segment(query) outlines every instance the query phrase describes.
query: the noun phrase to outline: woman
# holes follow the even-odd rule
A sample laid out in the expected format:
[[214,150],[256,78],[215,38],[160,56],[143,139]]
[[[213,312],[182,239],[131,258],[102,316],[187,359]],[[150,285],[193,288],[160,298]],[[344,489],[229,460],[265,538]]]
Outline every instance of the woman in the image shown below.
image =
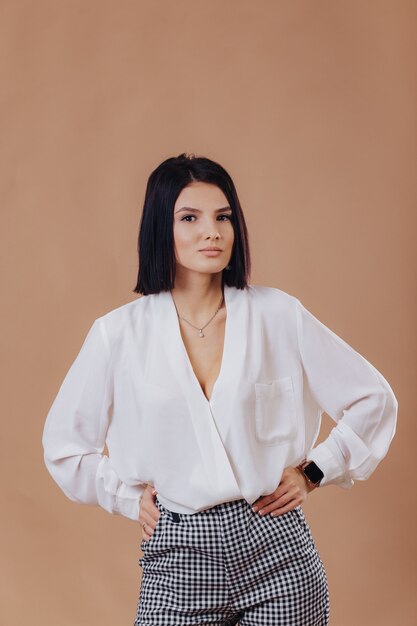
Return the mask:
[[[95,319],[48,413],[43,438],[46,467],[69,498],[139,521],[142,527],[141,587],[134,625],[172,625],[323,626],[329,622],[329,597],[326,573],[301,507],[310,491],[332,484],[348,489],[357,480],[367,479],[387,452],[396,428],[397,401],[391,388],[379,371],[313,315],[295,297],[279,289],[249,284],[250,260],[247,229],[234,184],[225,169],[209,159],[183,154],[163,162],[149,177],[139,236],[139,273],[135,292],[144,295]],[[324,410],[337,422],[326,440],[314,447]]]

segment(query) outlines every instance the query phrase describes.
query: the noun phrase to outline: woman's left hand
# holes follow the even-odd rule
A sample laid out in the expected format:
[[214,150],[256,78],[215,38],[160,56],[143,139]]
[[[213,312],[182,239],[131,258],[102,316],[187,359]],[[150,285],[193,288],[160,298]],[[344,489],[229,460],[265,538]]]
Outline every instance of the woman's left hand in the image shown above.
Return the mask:
[[256,500],[252,506],[262,515],[271,513],[275,516],[281,515],[293,509],[305,501],[309,492],[316,488],[307,483],[307,479],[302,475],[300,471],[293,467],[288,467],[284,469],[279,486],[270,494],[262,496]]

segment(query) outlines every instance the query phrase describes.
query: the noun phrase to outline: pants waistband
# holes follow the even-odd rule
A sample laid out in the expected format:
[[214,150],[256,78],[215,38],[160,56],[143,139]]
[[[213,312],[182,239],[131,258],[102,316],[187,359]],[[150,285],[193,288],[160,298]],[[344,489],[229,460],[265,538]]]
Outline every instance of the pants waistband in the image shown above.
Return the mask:
[[250,506],[248,502],[243,498],[222,502],[192,514],[184,513],[178,513],[170,510],[165,507],[158,498],[156,495],[156,504],[160,511],[164,511],[169,514],[173,522],[179,523],[181,519],[186,517],[190,518],[190,515],[207,514],[214,514],[223,509],[233,507],[245,505]]

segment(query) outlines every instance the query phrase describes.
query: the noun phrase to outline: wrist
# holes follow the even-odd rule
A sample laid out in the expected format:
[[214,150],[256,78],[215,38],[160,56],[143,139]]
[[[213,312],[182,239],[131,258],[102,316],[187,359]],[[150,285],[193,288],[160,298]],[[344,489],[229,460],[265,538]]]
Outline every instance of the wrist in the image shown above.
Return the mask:
[[307,477],[299,465],[293,468],[296,469],[299,474],[303,477],[305,486],[306,486],[308,492],[309,490],[310,492],[310,484],[307,479]]
[[311,461],[304,458],[295,468],[304,476],[306,484],[309,490],[310,491],[318,487],[324,476],[323,472],[317,465],[314,461]]
[[304,483],[308,492],[312,491],[316,487],[310,483],[306,476],[300,467],[301,466],[296,466],[295,468],[298,472],[303,477],[304,481]]

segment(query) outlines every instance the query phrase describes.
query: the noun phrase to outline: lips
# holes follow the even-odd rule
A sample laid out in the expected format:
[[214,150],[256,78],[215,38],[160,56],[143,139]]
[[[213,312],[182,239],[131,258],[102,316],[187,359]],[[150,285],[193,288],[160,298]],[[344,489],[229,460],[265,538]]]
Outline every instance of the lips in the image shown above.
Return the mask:
[[219,248],[215,247],[210,247],[202,249],[199,251],[223,251]]

